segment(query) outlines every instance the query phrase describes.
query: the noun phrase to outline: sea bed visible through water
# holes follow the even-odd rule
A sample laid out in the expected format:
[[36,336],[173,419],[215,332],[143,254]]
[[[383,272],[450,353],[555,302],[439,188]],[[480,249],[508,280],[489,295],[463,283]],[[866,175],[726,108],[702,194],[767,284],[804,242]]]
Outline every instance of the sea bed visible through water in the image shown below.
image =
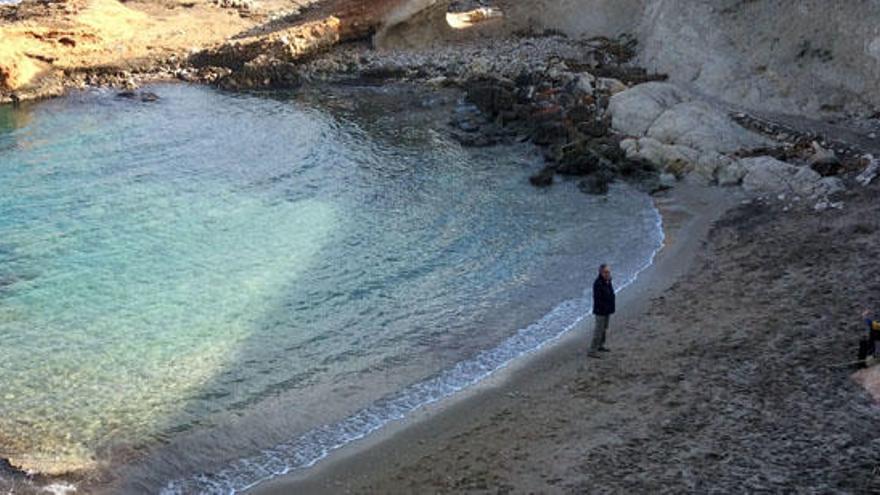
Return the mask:
[[[94,491],[233,492],[287,471],[311,465],[336,448],[364,436],[420,406],[448,396],[559,336],[589,312],[589,288],[598,262],[613,263],[620,288],[649,263],[662,242],[659,216],[648,196],[619,184],[605,197],[583,195],[571,181],[548,190],[532,189],[527,178],[543,165],[539,152],[525,144],[466,150],[449,137],[445,121],[465,104],[454,90],[426,90],[400,85],[380,88],[324,87],[299,92],[231,94],[196,86],[166,85],[149,88],[161,97],[156,103],[120,98],[107,91],[91,91],[20,108],[0,107],[0,424],[0,455],[27,469],[48,472],[75,469],[82,473],[66,479]],[[58,479],[28,480],[0,472],[0,490],[27,491]]]

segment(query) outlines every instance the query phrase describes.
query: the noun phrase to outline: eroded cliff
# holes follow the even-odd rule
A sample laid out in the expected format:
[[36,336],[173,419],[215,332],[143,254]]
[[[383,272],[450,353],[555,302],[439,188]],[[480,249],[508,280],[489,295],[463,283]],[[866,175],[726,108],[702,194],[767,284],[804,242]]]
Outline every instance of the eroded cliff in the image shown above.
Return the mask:
[[572,36],[584,36],[632,34],[639,40],[638,63],[648,69],[668,74],[670,79],[731,103],[783,113],[804,113],[846,110],[872,112],[880,103],[880,2],[873,0],[844,0],[837,2],[810,0],[539,0],[532,2],[500,0],[511,24],[536,29],[556,29]]

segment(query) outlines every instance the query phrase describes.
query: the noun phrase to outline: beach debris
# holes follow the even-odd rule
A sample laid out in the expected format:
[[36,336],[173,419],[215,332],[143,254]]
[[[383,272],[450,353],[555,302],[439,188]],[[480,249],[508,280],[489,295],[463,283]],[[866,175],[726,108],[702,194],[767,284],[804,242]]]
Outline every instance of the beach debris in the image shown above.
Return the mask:
[[856,177],[856,181],[863,186],[868,186],[880,173],[880,159],[876,158],[873,155],[869,154],[864,156],[864,158],[868,163],[862,173]]

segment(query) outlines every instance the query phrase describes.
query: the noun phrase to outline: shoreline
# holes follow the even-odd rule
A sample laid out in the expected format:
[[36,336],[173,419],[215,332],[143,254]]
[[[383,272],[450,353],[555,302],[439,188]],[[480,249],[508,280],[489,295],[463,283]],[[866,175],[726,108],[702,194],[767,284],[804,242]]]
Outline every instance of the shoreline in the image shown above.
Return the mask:
[[[245,492],[261,495],[289,493],[336,493],[346,485],[368,483],[376,476],[387,472],[387,468],[402,459],[418,457],[426,449],[426,440],[460,428],[483,416],[481,411],[515,406],[520,395],[537,395],[547,374],[558,378],[585,364],[586,336],[592,320],[587,314],[573,329],[535,351],[520,357],[481,381],[452,396],[414,411],[402,420],[391,423],[366,438],[351,443],[331,453],[320,462],[308,468],[261,483]],[[626,308],[617,319],[618,337],[626,335],[626,328],[643,312],[646,301],[663,290],[688,269],[714,221],[737,202],[737,195],[733,191],[690,184],[682,184],[669,192],[654,197],[655,205],[662,217],[665,240],[653,263],[641,272],[635,281],[619,292],[620,306]]]
[[[840,364],[852,361],[863,326],[857,315],[876,301],[880,268],[869,247],[880,241],[880,187],[872,185],[842,193],[843,208],[818,211],[805,205],[793,209],[757,196],[733,205],[714,222],[697,222],[666,195],[660,201],[671,223],[693,227],[667,230],[669,246],[649,275],[621,299],[621,315],[612,326],[609,357],[585,364],[583,329],[510,371],[508,378],[483,388],[480,393],[424,415],[381,439],[349,450],[309,473],[283,478],[251,491],[258,494],[305,493],[458,493],[462,492],[573,493],[702,493],[771,492],[876,493],[880,488],[877,474],[880,408],[859,383],[861,374],[877,374],[877,366],[856,374]],[[695,209],[704,218],[714,212]]]

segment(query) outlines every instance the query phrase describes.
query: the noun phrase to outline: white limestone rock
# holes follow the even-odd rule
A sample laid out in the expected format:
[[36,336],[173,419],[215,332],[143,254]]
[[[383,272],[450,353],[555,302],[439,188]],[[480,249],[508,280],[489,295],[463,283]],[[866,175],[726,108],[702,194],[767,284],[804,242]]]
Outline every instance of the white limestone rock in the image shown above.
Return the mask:
[[731,152],[745,148],[753,148],[766,144],[766,140],[736,124],[725,112],[703,101],[689,101],[677,104],[663,112],[648,129],[647,135],[665,143],[683,145],[705,152]]
[[638,137],[645,136],[648,130],[663,113],[673,106],[686,100],[688,96],[675,85],[661,82],[652,82],[641,84],[612,96],[609,103],[609,111],[612,116],[612,125],[615,130],[621,133]]
[[840,179],[832,177],[823,178],[809,167],[799,167],[780,161],[768,156],[745,158],[739,162],[746,172],[742,182],[744,188],[749,191],[767,193],[786,193],[814,197],[824,197],[844,189]]
[[696,97],[671,83],[653,82],[636,86],[611,97],[609,105],[613,127],[616,131],[632,136],[624,149],[628,157],[648,160],[663,170],[670,170],[677,174],[695,171],[708,182],[716,181],[726,185],[737,184],[745,174],[743,168],[732,165],[735,161],[724,154],[743,149],[750,149],[769,144],[769,140],[736,124],[724,110]]

